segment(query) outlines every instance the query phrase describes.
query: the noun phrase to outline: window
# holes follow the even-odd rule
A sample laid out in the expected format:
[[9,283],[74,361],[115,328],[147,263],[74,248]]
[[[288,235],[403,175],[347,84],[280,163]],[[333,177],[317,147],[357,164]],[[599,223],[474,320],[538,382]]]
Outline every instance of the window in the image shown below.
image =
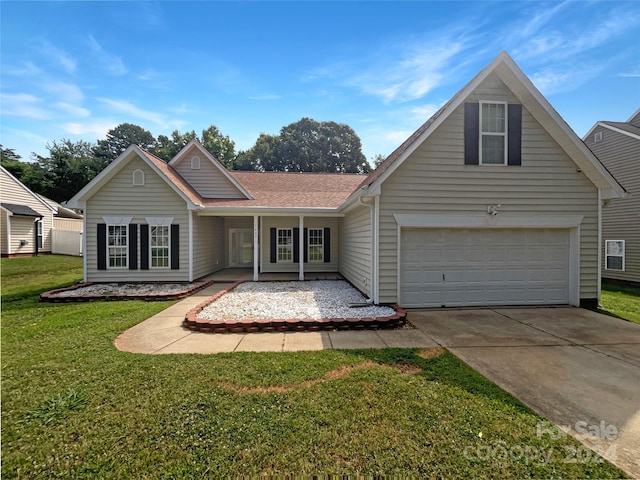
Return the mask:
[[127,268],[127,250],[128,240],[127,233],[128,225],[108,225],[107,228],[108,235],[107,242],[107,250],[108,264],[109,268]]
[[307,243],[308,247],[308,262],[324,262],[324,230],[320,228],[321,229],[313,229],[308,229],[308,239]]
[[609,270],[615,270],[624,271],[625,267],[625,240],[606,240],[605,245],[605,253],[606,257],[605,264],[605,268]]
[[286,229],[277,229],[277,262],[293,262],[293,230],[290,228]]
[[43,220],[41,219],[36,221],[37,242],[37,247],[38,249],[43,248]]
[[169,226],[150,226],[150,246],[151,268],[169,268],[170,248],[169,245]]
[[144,171],[140,169],[137,169],[133,171],[133,177],[132,181],[134,186],[144,186],[145,184],[145,176]]
[[194,170],[199,170],[200,168],[200,158],[197,156],[193,156],[191,159],[191,169]]
[[488,103],[480,102],[481,113],[480,118],[480,164],[502,165],[506,165],[506,152],[507,128],[506,103]]

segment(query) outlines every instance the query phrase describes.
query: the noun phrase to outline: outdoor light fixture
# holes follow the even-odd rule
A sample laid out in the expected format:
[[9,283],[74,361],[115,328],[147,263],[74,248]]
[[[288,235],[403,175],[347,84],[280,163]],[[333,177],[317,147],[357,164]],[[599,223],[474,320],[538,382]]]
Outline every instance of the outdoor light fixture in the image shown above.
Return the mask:
[[498,214],[498,210],[501,206],[501,204],[497,204],[499,205],[491,205],[487,206],[487,214],[494,216],[495,216]]

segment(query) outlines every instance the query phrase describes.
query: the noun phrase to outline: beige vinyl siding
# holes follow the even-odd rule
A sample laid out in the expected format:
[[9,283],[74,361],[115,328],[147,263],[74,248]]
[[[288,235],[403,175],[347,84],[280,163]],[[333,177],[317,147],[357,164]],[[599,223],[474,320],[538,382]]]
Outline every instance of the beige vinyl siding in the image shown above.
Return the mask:
[[83,219],[75,219],[54,217],[53,222],[53,229],[82,232],[83,228]]
[[[172,165],[181,176],[201,195],[206,198],[246,198],[228,178],[208,159],[194,146],[184,157],[179,163]],[[200,159],[200,169],[191,169],[191,158],[197,155]]]
[[[189,230],[188,213],[185,201],[140,158],[135,158],[123,167],[109,182],[87,201],[86,212],[87,280],[100,282],[113,281],[188,281],[189,271],[188,238]],[[97,224],[104,223],[104,216],[132,216],[131,224],[146,224],[146,217],[173,217],[173,224],[179,224],[180,240],[179,270],[151,268],[147,270],[111,269],[97,270]],[[145,172],[145,186],[133,186],[132,175],[137,168]],[[138,264],[140,258],[139,233],[138,235]]]
[[[31,217],[14,216],[11,217],[11,247],[10,245],[11,254],[28,254],[35,253],[35,218]],[[27,244],[23,246],[20,245],[21,240],[25,240]],[[40,253],[45,250],[39,250]]]
[[[287,263],[270,263],[270,228],[299,228],[299,217],[264,217],[262,222],[261,241],[261,272],[267,273],[280,272],[299,272],[299,264],[291,262]],[[331,228],[330,262],[323,263],[308,262],[304,264],[304,272],[337,272],[339,260],[339,223],[338,218],[305,217],[304,222],[304,228]],[[300,252],[301,260],[303,257],[302,252]]]
[[372,273],[371,228],[371,210],[367,207],[360,206],[348,212],[340,221],[340,238],[339,243],[340,247],[339,270],[342,275],[361,291],[371,297]]
[[221,217],[199,216],[193,213],[193,270],[194,280],[219,270],[225,267],[224,221]]
[[[602,274],[603,278],[640,282],[640,140],[599,125],[585,141],[587,145],[619,182],[630,194],[629,198],[611,200],[602,208],[602,238],[603,242],[602,267]],[[606,270],[605,240],[625,240],[625,271]],[[596,132],[602,132],[602,141],[594,144],[593,137]]]
[[9,253],[8,236],[7,228],[8,226],[8,213],[2,209],[0,209],[0,255],[6,255]]
[[[460,105],[412,154],[382,185],[380,204],[380,303],[397,302],[397,275],[398,229],[393,213],[464,215],[486,215],[487,205],[501,204],[500,216],[517,216],[583,215],[584,219],[580,229],[580,298],[597,299],[597,190],[583,174],[576,171],[576,166],[523,106],[522,116],[522,166],[464,165],[464,105]],[[515,101],[513,96],[495,75],[491,75],[468,100],[475,101],[482,99]]]
[[[24,205],[29,207],[43,216],[43,245],[38,252],[51,252],[51,230],[53,226],[53,211],[47,207],[31,192],[23,185],[4,171],[0,169],[0,183],[1,201],[4,203]],[[18,249],[14,248],[16,244],[14,240],[17,240],[19,245],[19,238],[13,236],[18,234],[24,236],[24,230],[27,226],[23,225],[16,228],[15,223],[34,222],[35,217],[21,217],[13,215],[9,217],[8,221],[11,222],[11,238],[12,248],[9,254],[23,254],[35,252],[34,236],[28,237],[29,244]]]

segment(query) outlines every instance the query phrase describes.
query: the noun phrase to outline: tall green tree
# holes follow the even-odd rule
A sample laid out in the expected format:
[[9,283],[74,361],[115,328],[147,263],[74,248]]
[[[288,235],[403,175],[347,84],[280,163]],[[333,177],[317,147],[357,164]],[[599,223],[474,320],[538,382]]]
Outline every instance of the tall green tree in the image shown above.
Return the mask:
[[194,139],[198,139],[197,134],[193,131],[182,134],[176,129],[172,132],[171,137],[160,135],[151,151],[154,155],[167,162],[171,160],[188,142]]
[[102,170],[103,159],[97,158],[94,154],[95,145],[84,141],[71,142],[73,141],[64,139],[58,142],[54,141],[46,146],[49,153],[49,157],[34,156],[38,166],[45,172],[45,181],[40,189],[33,190],[58,202],[62,202],[68,200],[80,190]]
[[130,145],[135,144],[146,150],[150,151],[156,146],[156,140],[150,132],[137,125],[127,123],[123,123],[108,131],[105,139],[98,141],[94,149],[94,156],[102,161],[104,167],[114,160],[127,149]]
[[230,169],[233,167],[236,156],[235,149],[235,143],[227,136],[223,135],[215,125],[212,125],[202,131],[202,135],[200,138],[200,142],[207,151],[209,152],[227,168]]
[[348,173],[367,173],[372,170],[362,151],[360,139],[352,128],[347,125],[334,122],[318,122],[309,118],[303,118],[299,121],[293,123],[282,128],[278,136],[261,134],[256,143],[251,149],[243,154],[241,159],[244,165],[251,164],[258,170],[267,171],[315,172]]

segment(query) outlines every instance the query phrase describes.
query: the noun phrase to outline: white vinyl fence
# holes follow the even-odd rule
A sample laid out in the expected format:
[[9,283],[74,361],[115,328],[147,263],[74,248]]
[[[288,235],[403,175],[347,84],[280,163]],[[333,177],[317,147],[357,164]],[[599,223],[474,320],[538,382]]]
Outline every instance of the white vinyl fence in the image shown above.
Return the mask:
[[52,229],[52,253],[69,255],[82,256],[83,253],[82,248],[82,237],[83,233],[78,231]]

